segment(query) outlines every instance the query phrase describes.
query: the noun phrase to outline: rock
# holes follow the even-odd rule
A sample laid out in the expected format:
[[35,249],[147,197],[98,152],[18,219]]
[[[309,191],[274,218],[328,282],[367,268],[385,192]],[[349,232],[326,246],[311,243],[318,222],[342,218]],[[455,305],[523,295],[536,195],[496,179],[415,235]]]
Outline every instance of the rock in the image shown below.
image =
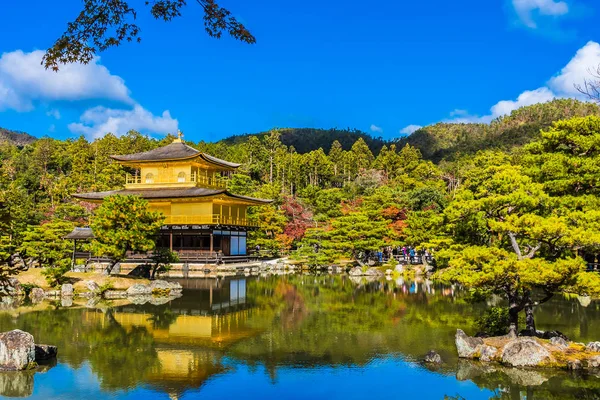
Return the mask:
[[177,282],[172,282],[161,280],[153,280],[149,285],[152,291],[159,290],[164,291],[175,292],[180,293],[182,290],[182,285]]
[[550,343],[562,349],[566,348],[569,346],[567,341],[561,337],[560,337],[557,336],[550,339]]
[[397,264],[394,270],[395,271],[399,273],[403,273],[405,268],[402,264],[398,264],[398,266]]
[[35,360],[35,348],[34,339],[32,335],[26,332],[19,330],[15,330],[7,332],[0,333],[0,370],[23,370],[29,367]]
[[244,274],[250,274],[251,272],[250,268],[245,268],[244,270]]
[[55,358],[57,355],[57,347],[50,345],[38,344],[40,345],[35,345],[35,361],[37,362],[49,360]]
[[0,374],[0,396],[9,397],[30,397],[33,393],[35,371],[20,371],[18,372],[4,372]]
[[391,275],[393,272],[394,271],[390,269],[386,269],[385,274],[387,275]]
[[100,292],[100,286],[94,281],[89,280],[85,282],[85,284],[89,291],[95,294],[99,294]]
[[61,290],[60,293],[62,297],[72,297],[73,295],[73,285],[71,284],[64,284],[61,286]]
[[600,352],[600,342],[591,342],[586,345],[586,350],[594,352]]
[[519,367],[522,366],[539,366],[542,362],[550,360],[551,357],[549,352],[533,338],[524,337],[515,339],[505,345],[502,351],[502,363],[511,366]]
[[377,268],[371,267],[373,268],[368,268],[366,272],[363,274],[366,276],[383,276],[384,274],[382,271]]
[[595,369],[600,368],[600,355],[598,356],[594,356],[587,359],[586,362],[587,368],[591,369]]
[[586,307],[590,305],[591,303],[591,297],[587,296],[578,296],[577,298],[581,306]]
[[100,301],[100,298],[98,297],[91,297],[87,302],[85,306],[87,308],[96,308],[96,307]]
[[509,377],[511,383],[516,384],[522,386],[539,386],[543,384],[549,380],[539,372],[533,370],[514,368],[505,368],[501,370]]
[[363,272],[361,268],[359,267],[354,267],[347,273],[351,276],[362,276],[363,274]]
[[127,298],[127,293],[126,291],[118,290],[108,290],[103,293],[103,297],[106,299],[110,300]]
[[569,360],[567,363],[567,368],[568,370],[572,370],[574,371],[583,369],[583,363],[581,362],[582,361],[577,359],[575,360]]
[[69,307],[73,306],[73,297],[71,296],[67,296],[69,297],[61,297],[61,307]]
[[29,294],[29,296],[30,300],[34,303],[38,303],[42,301],[45,297],[45,293],[43,289],[39,288],[32,288]]
[[455,337],[455,341],[458,353],[459,358],[474,358],[480,354],[481,348],[484,344],[483,340],[480,338],[471,337],[465,334],[462,330],[458,329]]
[[568,337],[561,332],[556,330],[557,331],[548,331],[542,332],[540,337],[544,339],[561,338],[565,340],[567,342],[569,341]]
[[127,298],[132,304],[141,305],[145,304],[151,301],[154,297],[150,295],[135,295],[133,296],[128,296]]
[[139,284],[135,284],[128,288],[126,292],[128,296],[138,296],[149,295],[152,293],[152,289],[149,285]]
[[485,344],[481,346],[480,355],[480,360],[482,361],[489,362],[493,360],[496,355],[498,351],[498,349],[492,346],[486,345]]
[[424,362],[429,363],[440,364],[442,363],[442,359],[440,355],[436,352],[432,350],[426,354],[424,358]]
[[16,278],[12,277],[10,278],[9,278],[6,285],[5,286],[4,291],[5,289],[5,294],[7,294],[11,296],[19,296],[23,294],[23,290],[21,284]]

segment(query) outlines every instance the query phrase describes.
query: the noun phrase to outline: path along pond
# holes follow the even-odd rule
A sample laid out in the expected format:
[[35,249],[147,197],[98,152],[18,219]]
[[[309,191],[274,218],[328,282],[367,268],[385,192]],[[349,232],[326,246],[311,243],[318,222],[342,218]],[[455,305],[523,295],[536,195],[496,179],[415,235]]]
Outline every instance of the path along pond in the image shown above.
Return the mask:
[[[35,372],[0,373],[0,396],[40,399],[210,399],[214,398],[267,399],[400,399],[407,398],[430,399],[600,399],[600,376],[580,375],[560,371],[513,369],[458,360],[453,338],[458,327],[473,335],[476,331],[476,320],[490,304],[470,302],[460,289],[427,281],[382,280],[369,282],[342,275],[286,275],[279,276],[184,280],[183,296],[163,304],[136,304],[121,302],[88,304],[84,299],[64,308],[59,303],[22,304],[0,310],[0,332],[18,328],[32,333],[37,342],[58,345],[59,353],[56,363]],[[561,331],[573,340],[584,342],[600,339],[600,302],[574,298],[556,298],[537,308],[536,321],[540,329]],[[440,353],[445,363],[438,367],[426,366],[420,361],[431,348]]]

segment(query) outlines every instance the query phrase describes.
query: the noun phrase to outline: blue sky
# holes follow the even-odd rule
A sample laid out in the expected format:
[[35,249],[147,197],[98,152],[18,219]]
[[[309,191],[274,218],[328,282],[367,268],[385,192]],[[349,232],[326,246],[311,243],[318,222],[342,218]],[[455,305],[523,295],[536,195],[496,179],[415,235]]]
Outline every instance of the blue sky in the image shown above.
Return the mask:
[[138,6],[138,23],[142,28],[142,44],[127,44],[101,54],[90,66],[64,66],[58,74],[43,70],[39,63],[43,51],[64,31],[67,22],[76,16],[81,3],[77,0],[62,1],[60,8],[45,0],[26,0],[0,4],[0,126],[60,138],[80,136],[97,137],[111,131],[119,135],[133,128],[157,137],[181,128],[189,140],[215,140],[234,134],[267,130],[274,127],[357,128],[385,138],[395,138],[420,126],[445,120],[487,122],[517,107],[558,97],[577,97],[573,85],[588,77],[587,70],[600,64],[600,32],[596,26],[598,7],[592,0],[491,0],[421,1],[373,0],[369,2],[350,0],[221,0],[257,37],[257,45],[247,45],[229,38],[209,39],[202,28],[200,8],[190,0],[183,17],[169,24],[152,20],[142,0],[131,0],[129,4]]

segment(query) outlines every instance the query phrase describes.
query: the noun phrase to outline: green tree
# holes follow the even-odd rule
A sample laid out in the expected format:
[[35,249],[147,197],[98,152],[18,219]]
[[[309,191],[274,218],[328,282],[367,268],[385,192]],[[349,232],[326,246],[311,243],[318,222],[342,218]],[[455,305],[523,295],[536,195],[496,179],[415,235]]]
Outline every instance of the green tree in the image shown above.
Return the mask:
[[128,252],[149,252],[155,248],[155,240],[165,218],[161,213],[148,210],[148,202],[136,196],[122,196],[116,195],[105,198],[92,219],[91,224],[95,237],[91,244],[91,249],[94,254],[110,258],[112,262],[109,268],[109,272],[115,264],[125,259]]
[[[140,32],[140,27],[135,23],[137,11],[125,1],[85,0],[83,8],[75,20],[69,23],[66,30],[47,51],[43,59],[44,67],[57,71],[59,64],[74,63],[88,64],[97,54],[110,48],[118,46],[124,42],[141,41]],[[196,0],[202,9],[205,31],[211,37],[220,38],[224,32],[237,40],[252,44],[257,41],[254,37],[236,18],[232,16],[230,11],[218,5],[215,0]],[[187,2],[183,0],[162,0],[145,3],[150,7],[150,13],[155,19],[169,22],[182,15],[182,11]]]
[[[515,334],[518,330],[518,314],[524,310],[526,315],[526,330],[532,333],[536,332],[533,314],[534,307],[550,299],[554,294],[568,291],[581,294],[594,295],[600,293],[600,277],[585,272],[585,263],[576,255],[575,248],[597,248],[600,244],[600,214],[597,210],[585,217],[578,211],[572,212],[558,199],[550,197],[543,191],[543,187],[522,174],[520,168],[509,165],[492,167],[469,182],[458,192],[455,199],[445,210],[445,228],[451,239],[438,258],[447,267],[441,272],[444,278],[466,285],[486,294],[493,293],[502,295],[508,300],[511,331]],[[598,221],[589,226],[590,220]]]
[[32,226],[24,233],[22,243],[18,250],[22,257],[28,260],[29,265],[37,264],[41,267],[45,268],[56,269],[66,272],[71,267],[72,245],[70,241],[64,239],[65,236],[73,230],[74,223],[60,220],[54,220],[38,226]]
[[179,261],[177,254],[166,248],[156,248],[150,258],[152,261],[150,278],[155,279],[157,273],[167,272],[172,268],[171,264]]

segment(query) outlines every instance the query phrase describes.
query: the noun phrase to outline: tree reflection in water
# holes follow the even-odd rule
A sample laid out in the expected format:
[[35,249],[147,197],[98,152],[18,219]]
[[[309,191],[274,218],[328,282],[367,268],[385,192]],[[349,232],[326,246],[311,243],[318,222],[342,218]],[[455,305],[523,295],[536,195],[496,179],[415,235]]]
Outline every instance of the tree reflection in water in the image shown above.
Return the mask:
[[[498,399],[537,398],[598,398],[599,378],[592,376],[583,377],[555,371],[526,371],[461,361],[456,358],[454,335],[458,327],[474,334],[476,319],[487,305],[469,301],[461,290],[427,281],[413,282],[352,280],[345,276],[286,275],[257,278],[242,278],[196,282],[180,298],[159,306],[150,305],[104,306],[98,309],[23,307],[6,314],[0,314],[0,331],[18,328],[31,332],[38,342],[56,344],[59,348],[59,362],[75,368],[88,364],[104,391],[127,390],[142,386],[150,387],[176,397],[188,390],[201,388],[207,381],[233,370],[242,363],[257,371],[264,368],[274,383],[281,368],[298,367],[310,369],[322,367],[366,366],[375,359],[388,358],[418,362],[429,349],[436,349],[442,356],[446,364],[431,372],[474,382],[478,387],[494,390]],[[585,307],[576,300],[557,299],[539,308],[537,319],[542,329],[559,329],[578,341],[592,340],[587,336],[600,331],[600,306],[595,301]],[[0,390],[5,394],[20,392],[25,397],[31,393],[34,377],[30,372],[12,379],[0,374]]]

